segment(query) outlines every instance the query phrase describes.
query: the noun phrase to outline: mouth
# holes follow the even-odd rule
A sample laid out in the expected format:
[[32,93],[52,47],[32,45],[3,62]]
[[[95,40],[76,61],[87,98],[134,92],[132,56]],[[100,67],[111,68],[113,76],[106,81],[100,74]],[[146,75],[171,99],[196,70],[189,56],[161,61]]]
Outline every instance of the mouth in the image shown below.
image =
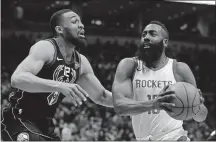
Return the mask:
[[84,38],[85,38],[85,34],[84,36],[85,31],[83,30],[81,30],[78,34],[79,37]]
[[146,49],[150,48],[150,45],[146,43],[145,43],[143,48]]

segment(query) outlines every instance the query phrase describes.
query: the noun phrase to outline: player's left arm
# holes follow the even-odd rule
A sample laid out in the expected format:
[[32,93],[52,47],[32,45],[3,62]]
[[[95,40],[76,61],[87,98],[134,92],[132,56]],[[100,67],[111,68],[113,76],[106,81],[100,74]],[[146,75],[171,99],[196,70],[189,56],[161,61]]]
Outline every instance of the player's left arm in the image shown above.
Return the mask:
[[112,93],[104,88],[100,82],[95,75],[91,66],[87,58],[84,56],[80,54],[81,56],[81,74],[77,82],[77,84],[78,84],[88,93],[91,100],[100,105],[102,105],[108,107],[113,107],[112,97]]
[[[176,78],[177,76],[177,81],[186,82],[191,84],[196,87],[197,87],[196,81],[194,76],[189,66],[185,63],[181,62],[177,62],[176,67],[176,72],[177,74]],[[206,119],[208,112],[207,108],[203,105],[202,106],[200,112],[203,112],[203,118],[200,119],[202,120],[195,120],[198,121],[204,121]],[[204,103],[204,98],[203,98],[201,90],[199,88],[200,98],[202,103]]]

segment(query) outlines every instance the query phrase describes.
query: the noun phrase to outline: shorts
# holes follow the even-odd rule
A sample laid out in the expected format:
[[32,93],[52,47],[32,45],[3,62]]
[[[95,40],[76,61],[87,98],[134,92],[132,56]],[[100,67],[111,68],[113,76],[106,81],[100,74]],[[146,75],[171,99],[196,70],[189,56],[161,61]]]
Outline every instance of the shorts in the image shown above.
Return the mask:
[[[1,137],[3,141],[60,141],[60,139],[54,132],[54,128],[53,130],[48,132],[48,130],[46,134],[44,134],[44,130],[40,128],[32,121],[25,119],[19,118],[13,115],[12,113],[12,109],[10,108],[6,110],[4,109],[2,114],[1,129]],[[49,129],[48,127],[47,130]]]

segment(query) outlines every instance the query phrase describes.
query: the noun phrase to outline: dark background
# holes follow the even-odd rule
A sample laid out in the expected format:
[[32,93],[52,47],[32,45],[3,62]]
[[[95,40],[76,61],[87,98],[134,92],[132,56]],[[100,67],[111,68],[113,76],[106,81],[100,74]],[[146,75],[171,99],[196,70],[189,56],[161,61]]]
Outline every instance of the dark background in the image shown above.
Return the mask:
[[[180,3],[165,1],[123,0],[73,0],[69,1],[65,0],[2,0],[1,11],[1,86],[1,107],[8,105],[7,98],[11,90],[10,81],[10,77],[17,66],[28,54],[30,48],[35,42],[52,36],[49,26],[49,17],[56,11],[63,8],[71,8],[80,15],[85,26],[87,40],[89,45],[86,49],[77,49],[88,58],[92,66],[97,77],[106,88],[110,91],[117,65],[122,58],[127,57],[133,57],[140,39],[140,34],[145,26],[152,20],[158,20],[164,23],[167,27],[170,33],[170,42],[166,55],[188,64],[194,73],[198,86],[202,91],[205,98],[205,104],[208,108],[209,112],[206,122],[198,123],[191,121],[184,122],[184,128],[188,131],[190,140],[206,140],[212,130],[216,128],[216,111],[216,107],[215,50],[215,42],[216,38],[215,29],[215,7],[212,5],[205,5],[184,3]],[[89,101],[78,109],[68,102],[64,101],[57,110],[54,120],[57,132],[63,140],[135,140],[129,117],[120,117],[116,115],[113,109],[107,108],[95,104]]]

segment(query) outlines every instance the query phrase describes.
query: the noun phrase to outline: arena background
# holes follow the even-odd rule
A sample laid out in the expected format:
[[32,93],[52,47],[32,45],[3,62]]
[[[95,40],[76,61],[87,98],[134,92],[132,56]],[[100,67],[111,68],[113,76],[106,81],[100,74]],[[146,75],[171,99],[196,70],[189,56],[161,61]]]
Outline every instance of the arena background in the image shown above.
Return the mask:
[[[87,40],[89,45],[86,49],[77,49],[88,58],[93,68],[96,75],[105,87],[110,91],[117,65],[122,58],[127,57],[133,57],[140,39],[140,34],[145,25],[152,20],[159,20],[165,23],[170,33],[170,43],[167,52],[168,56],[179,60],[188,64],[194,73],[198,86],[202,91],[205,98],[205,104],[208,108],[209,112],[206,122],[198,123],[191,121],[184,122],[184,128],[188,131],[188,135],[191,140],[205,140],[216,127],[216,80],[215,75],[216,71],[215,66],[215,43],[216,37],[215,30],[215,5],[203,4],[195,4],[165,1],[124,0],[60,0],[3,0],[1,6],[1,102],[1,108],[5,107],[8,103],[7,99],[11,90],[10,77],[17,66],[27,55],[31,46],[38,41],[52,36],[49,26],[49,17],[56,11],[63,8],[71,8],[80,15],[85,26]],[[56,130],[62,140],[96,140],[100,141],[107,140],[135,140],[129,117],[121,117],[116,115],[113,109],[100,106],[93,103],[89,100],[86,104],[76,108],[68,101],[65,100],[58,108],[54,119]]]

